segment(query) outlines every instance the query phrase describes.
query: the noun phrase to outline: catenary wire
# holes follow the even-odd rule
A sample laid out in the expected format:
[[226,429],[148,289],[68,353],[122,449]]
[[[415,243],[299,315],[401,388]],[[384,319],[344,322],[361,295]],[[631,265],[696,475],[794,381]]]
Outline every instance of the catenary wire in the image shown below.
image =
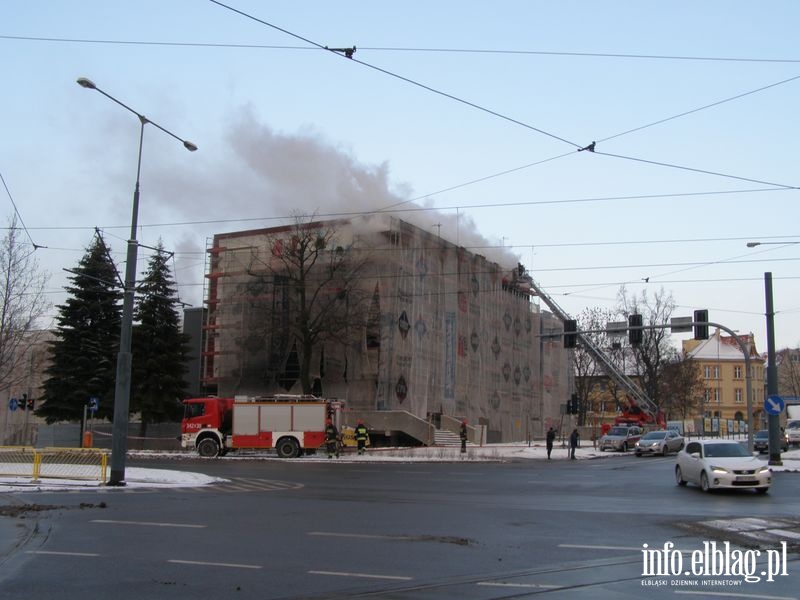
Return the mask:
[[223,3],[218,0],[207,0],[214,4],[269,27],[319,48],[327,50],[332,53],[379,72],[418,87],[425,90],[510,122],[567,144],[577,149],[581,148],[581,145],[529,124],[446,92],[437,89],[412,79],[350,56],[346,57],[337,50],[332,50],[323,45],[292,32]]
[[[537,50],[464,48],[401,47],[360,46],[359,51],[476,54],[505,55],[559,56],[574,57],[636,59],[722,62],[765,63],[780,63],[793,64],[800,63],[800,59],[677,55],[665,55],[634,53],[611,53]],[[184,42],[106,39],[73,38],[11,35],[0,35],[0,39],[24,41],[95,44],[212,48],[297,50],[304,51],[320,49],[315,47],[301,46],[210,42]]]
[[22,216],[3,176],[0,171],[0,180],[13,207],[15,213],[20,223],[32,246],[34,251],[40,248],[44,248],[44,246],[39,245],[34,242],[29,230],[26,226]]

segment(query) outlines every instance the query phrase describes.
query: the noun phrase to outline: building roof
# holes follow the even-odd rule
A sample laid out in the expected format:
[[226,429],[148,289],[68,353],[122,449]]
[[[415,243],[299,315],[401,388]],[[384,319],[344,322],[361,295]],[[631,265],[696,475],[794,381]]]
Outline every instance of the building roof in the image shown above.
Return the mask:
[[[715,361],[726,360],[735,360],[740,361],[744,360],[744,355],[741,348],[733,336],[722,336],[720,329],[717,329],[707,340],[703,340],[686,353],[688,358],[696,360],[711,360]],[[758,358],[758,354],[756,350],[752,334],[739,336],[742,340],[749,351],[751,358]]]

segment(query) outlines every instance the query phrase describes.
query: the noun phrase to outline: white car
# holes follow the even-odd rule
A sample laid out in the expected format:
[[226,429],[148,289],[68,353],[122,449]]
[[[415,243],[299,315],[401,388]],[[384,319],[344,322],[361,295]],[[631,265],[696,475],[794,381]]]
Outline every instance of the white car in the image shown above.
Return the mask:
[[705,491],[717,489],[732,489],[751,488],[760,493],[766,493],[772,482],[772,473],[767,462],[750,454],[745,447],[737,441],[725,440],[703,440],[689,442],[678,454],[675,469],[675,478],[678,485],[684,486],[689,482],[697,484]]
[[784,431],[785,435],[785,440],[787,444],[791,446],[796,445],[800,445],[800,420],[789,420]]
[[648,432],[637,441],[634,448],[635,455],[638,457],[647,454],[660,454],[665,457],[669,452],[677,452],[684,447],[684,439],[676,430],[658,430]]

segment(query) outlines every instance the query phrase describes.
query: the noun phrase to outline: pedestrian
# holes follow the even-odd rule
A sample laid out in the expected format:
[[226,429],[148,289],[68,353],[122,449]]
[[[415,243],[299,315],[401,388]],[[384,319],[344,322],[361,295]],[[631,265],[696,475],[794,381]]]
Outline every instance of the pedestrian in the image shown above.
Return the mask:
[[578,428],[574,428],[571,434],[569,439],[570,451],[570,459],[576,459],[575,452],[577,447],[579,443],[579,433],[577,429]]
[[368,437],[368,431],[363,422],[360,418],[357,422],[357,425],[354,431],[355,438],[357,443],[357,450],[359,456],[365,453],[365,448]]
[[553,427],[550,427],[546,434],[546,442],[547,456],[548,460],[551,459],[551,453],[553,448],[554,442],[556,435],[556,433]]
[[327,450],[328,458],[333,458],[334,454],[338,457],[338,450],[337,446],[339,439],[339,433],[331,418],[326,420],[326,426],[324,431],[326,448]]
[[461,449],[461,453],[466,453],[466,446],[468,437],[467,428],[467,421],[463,420],[461,424],[460,431]]

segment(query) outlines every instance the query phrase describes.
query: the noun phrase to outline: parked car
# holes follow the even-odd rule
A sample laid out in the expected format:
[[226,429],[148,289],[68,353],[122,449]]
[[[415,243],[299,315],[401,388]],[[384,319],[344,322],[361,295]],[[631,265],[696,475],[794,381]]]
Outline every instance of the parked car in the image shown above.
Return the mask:
[[766,493],[772,482],[772,473],[766,461],[750,454],[744,445],[736,441],[728,440],[704,440],[690,442],[678,453],[675,469],[676,483],[681,486],[691,483],[698,484],[705,492],[717,489],[732,489],[751,488],[760,493]]
[[637,426],[613,426],[607,433],[600,438],[598,445],[600,451],[610,450],[626,452],[635,445],[642,435],[642,430]]
[[786,426],[784,432],[785,436],[785,441],[790,445],[800,445],[800,420],[789,420]]
[[684,444],[684,439],[676,430],[660,430],[647,432],[635,443],[634,452],[637,457],[647,454],[659,454],[665,456],[670,452],[677,452],[683,448]]
[[[765,429],[755,432],[753,439],[753,446],[754,450],[764,453],[769,452],[769,431]],[[788,451],[789,444],[783,436],[781,440],[780,448],[782,452]]]

